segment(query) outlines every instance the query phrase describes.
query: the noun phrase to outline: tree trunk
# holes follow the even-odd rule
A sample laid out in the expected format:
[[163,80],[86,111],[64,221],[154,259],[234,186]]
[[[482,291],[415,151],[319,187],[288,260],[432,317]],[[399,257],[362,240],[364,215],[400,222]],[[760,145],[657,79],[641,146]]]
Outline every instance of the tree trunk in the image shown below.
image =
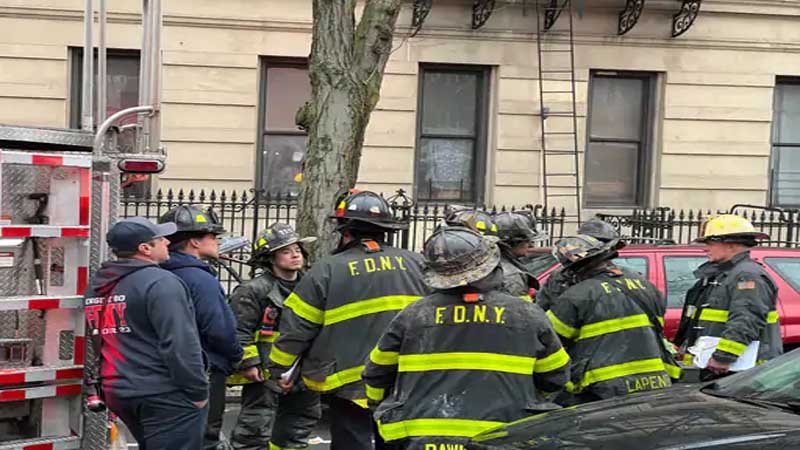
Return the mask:
[[335,199],[338,194],[356,185],[365,131],[372,111],[377,103],[384,70],[391,51],[394,30],[402,0],[367,0],[361,19],[356,27],[355,18],[356,0],[313,0],[313,38],[309,66],[309,72],[312,88],[312,99],[297,114],[297,124],[309,130],[309,136],[297,215],[297,228],[300,235],[317,236],[319,240],[311,256],[312,261],[330,252],[336,242],[333,225],[327,218],[333,213]]

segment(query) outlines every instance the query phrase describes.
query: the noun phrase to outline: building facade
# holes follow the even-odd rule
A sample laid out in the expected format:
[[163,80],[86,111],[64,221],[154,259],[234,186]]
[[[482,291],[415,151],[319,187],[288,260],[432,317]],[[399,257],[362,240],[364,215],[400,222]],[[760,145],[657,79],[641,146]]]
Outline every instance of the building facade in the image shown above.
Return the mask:
[[[473,0],[416,0],[403,6],[378,105],[368,127],[359,178],[361,187],[387,192],[404,187],[418,200],[515,205],[545,203],[570,207],[575,179],[581,186],[580,204],[585,214],[645,207],[726,208],[735,203],[800,205],[800,0],[573,0],[573,13],[563,12],[546,34],[534,0],[495,1],[489,17],[481,27],[473,30]],[[172,0],[164,3],[163,140],[168,152],[168,169],[154,181],[130,180],[132,192],[144,193],[149,188],[263,189],[294,193],[304,154],[305,134],[294,125],[294,113],[310,96],[306,64],[311,42],[311,0]],[[0,12],[0,123],[61,127],[79,124],[83,0],[2,0]],[[109,1],[109,112],[137,103],[140,0]],[[549,77],[546,63],[573,42],[575,52],[566,52],[569,75],[544,95],[539,80]],[[673,38],[673,17],[686,7],[701,7],[695,21],[687,20],[681,35]],[[577,161],[545,156],[541,149],[549,147],[552,153],[577,151]],[[542,134],[542,109],[551,135]],[[421,13],[430,6],[415,36]]]

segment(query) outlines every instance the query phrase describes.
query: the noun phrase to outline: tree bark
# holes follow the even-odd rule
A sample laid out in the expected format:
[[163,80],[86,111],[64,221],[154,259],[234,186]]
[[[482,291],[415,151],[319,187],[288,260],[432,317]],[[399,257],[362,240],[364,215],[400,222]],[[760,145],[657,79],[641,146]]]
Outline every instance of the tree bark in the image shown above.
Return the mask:
[[377,103],[385,67],[390,55],[394,29],[403,0],[367,0],[361,19],[357,25],[355,18],[356,0],[313,0],[313,37],[309,65],[309,72],[312,88],[312,99],[297,113],[296,122],[308,130],[309,136],[297,214],[297,228],[300,235],[319,237],[311,256],[312,262],[330,251],[337,244],[332,222],[328,218],[333,212],[336,195],[356,185],[365,131],[371,114]]

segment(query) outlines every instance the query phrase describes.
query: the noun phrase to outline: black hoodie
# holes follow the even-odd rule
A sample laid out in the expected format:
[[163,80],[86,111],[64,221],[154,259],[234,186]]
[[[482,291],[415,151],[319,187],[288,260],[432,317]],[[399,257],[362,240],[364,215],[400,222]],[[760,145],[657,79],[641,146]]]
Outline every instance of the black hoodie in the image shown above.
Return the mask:
[[[204,360],[188,289],[178,277],[154,264],[132,259],[105,262],[93,277],[85,296],[88,336],[102,334],[101,380],[105,394],[120,398],[140,397],[182,391],[194,402],[207,399],[208,389]],[[107,304],[103,313],[103,298]]]

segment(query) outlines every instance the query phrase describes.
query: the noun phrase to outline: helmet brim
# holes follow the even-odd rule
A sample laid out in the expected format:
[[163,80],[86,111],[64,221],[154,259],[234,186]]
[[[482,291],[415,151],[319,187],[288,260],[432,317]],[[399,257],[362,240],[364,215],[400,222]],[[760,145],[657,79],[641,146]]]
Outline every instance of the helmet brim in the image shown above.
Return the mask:
[[294,244],[299,244],[303,245],[310,244],[317,241],[317,237],[305,237],[301,238],[295,239],[290,240],[285,243],[270,249],[269,254],[275,253],[275,252]]
[[376,219],[362,218],[348,218],[338,217],[332,214],[329,219],[337,221],[340,225],[347,226],[347,222],[359,222],[368,224],[380,228],[391,231],[408,229],[408,223],[400,222],[388,222]]
[[724,242],[728,240],[740,240],[749,238],[757,241],[760,240],[769,240],[770,236],[766,233],[762,232],[745,232],[743,233],[734,233],[722,235],[715,235],[698,237],[692,242],[701,243],[706,243],[712,241]]
[[501,258],[499,247],[495,244],[490,245],[488,260],[481,265],[465,271],[453,274],[441,274],[427,267],[423,270],[423,281],[430,287],[437,290],[446,290],[466,286],[482,279],[489,275],[498,267]]

